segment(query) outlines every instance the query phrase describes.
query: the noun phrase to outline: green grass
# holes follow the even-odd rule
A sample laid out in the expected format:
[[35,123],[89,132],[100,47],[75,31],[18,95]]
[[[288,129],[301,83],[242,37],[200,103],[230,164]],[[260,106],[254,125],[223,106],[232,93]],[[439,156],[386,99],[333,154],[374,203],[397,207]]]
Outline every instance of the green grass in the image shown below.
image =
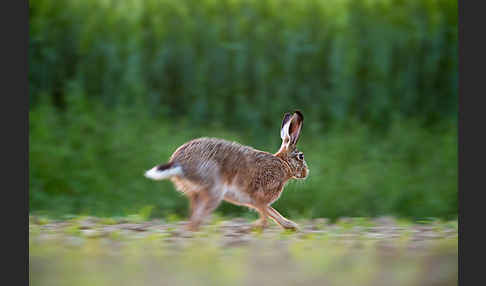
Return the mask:
[[[145,178],[143,172],[155,165],[166,161],[177,147],[191,139],[201,136],[218,137],[250,145],[258,149],[273,152],[277,151],[280,144],[278,133],[280,118],[274,120],[275,133],[266,135],[267,141],[253,137],[247,133],[214,126],[203,128],[194,128],[189,124],[151,118],[135,107],[113,110],[72,95],[73,101],[67,113],[61,114],[53,111],[49,105],[42,105],[30,111],[29,156],[29,193],[30,212],[61,216],[71,214],[110,216],[134,215],[142,219],[175,215],[179,218],[187,217],[187,200],[177,192],[169,181],[154,182]],[[328,217],[326,218],[376,216],[385,214],[420,219],[435,217],[450,219],[457,215],[457,147],[456,126],[453,125],[436,132],[427,131],[411,121],[399,121],[386,133],[378,133],[359,123],[351,123],[343,127],[334,127],[323,134],[315,133],[305,124],[298,147],[304,152],[311,173],[306,181],[289,181],[281,197],[274,205],[283,215],[296,218]],[[243,208],[224,203],[216,210],[224,215],[256,217],[255,213]]]

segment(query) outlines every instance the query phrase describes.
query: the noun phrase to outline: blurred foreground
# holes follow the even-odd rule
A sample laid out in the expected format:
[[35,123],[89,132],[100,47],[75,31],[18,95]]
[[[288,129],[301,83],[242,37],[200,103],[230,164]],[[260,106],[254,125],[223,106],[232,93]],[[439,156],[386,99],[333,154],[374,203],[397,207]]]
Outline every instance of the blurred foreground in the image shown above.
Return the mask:
[[199,232],[191,233],[184,231],[184,222],[146,221],[134,218],[122,219],[83,217],[77,217],[62,221],[54,221],[31,216],[29,228],[29,285],[241,285],[457,285],[458,272],[457,221],[431,221],[421,224],[385,217],[375,219],[357,218],[345,218],[331,224],[325,218],[299,222],[303,231],[295,233],[283,231],[273,224],[262,233],[251,230],[250,221],[243,219],[224,220],[217,218]]

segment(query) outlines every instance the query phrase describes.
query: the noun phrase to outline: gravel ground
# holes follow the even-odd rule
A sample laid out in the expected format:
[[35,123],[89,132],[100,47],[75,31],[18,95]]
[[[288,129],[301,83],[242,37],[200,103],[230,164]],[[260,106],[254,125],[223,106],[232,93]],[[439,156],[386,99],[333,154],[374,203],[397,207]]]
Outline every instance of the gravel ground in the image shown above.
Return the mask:
[[447,222],[432,221],[425,224],[415,224],[386,217],[373,219],[359,218],[343,218],[334,223],[324,219],[297,221],[302,229],[298,232],[284,231],[274,224],[263,231],[253,230],[247,219],[215,220],[195,233],[184,230],[186,222],[167,222],[160,220],[147,221],[124,219],[110,219],[91,217],[81,217],[60,221],[54,221],[31,216],[29,227],[29,259],[30,285],[262,285],[457,285],[458,268],[457,221]]

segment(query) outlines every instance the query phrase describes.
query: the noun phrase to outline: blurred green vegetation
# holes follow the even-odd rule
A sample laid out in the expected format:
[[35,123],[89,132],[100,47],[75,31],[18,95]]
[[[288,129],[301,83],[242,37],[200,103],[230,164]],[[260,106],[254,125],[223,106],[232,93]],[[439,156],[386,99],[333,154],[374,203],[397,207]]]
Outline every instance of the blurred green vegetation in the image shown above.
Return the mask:
[[[106,216],[139,213],[143,216],[185,215],[187,201],[167,182],[152,182],[143,177],[144,170],[166,160],[179,145],[197,136],[221,137],[272,152],[278,150],[280,121],[284,112],[299,108],[304,112],[305,120],[300,147],[305,153],[311,172],[306,182],[290,182],[276,206],[284,215],[313,217],[368,216],[387,214],[419,218],[436,216],[449,218],[457,215],[457,1],[450,0],[267,1],[115,0],[38,0],[30,2],[29,59],[30,108],[29,162],[30,212],[94,214]],[[248,213],[246,209],[224,204],[217,210],[225,214],[241,215]]]
[[[143,172],[154,165],[167,161],[173,151],[180,145],[194,137],[203,136],[214,136],[249,144],[261,149],[275,152],[279,146],[279,117],[274,120],[275,130],[273,138],[262,144],[238,132],[214,128],[193,128],[187,123],[165,122],[152,117],[134,107],[110,109],[83,99],[82,95],[70,95],[69,110],[64,113],[54,112],[52,105],[42,105],[30,111],[30,206],[32,211],[41,210],[57,213],[77,213],[103,215],[124,215],[141,211],[143,207],[152,206],[151,216],[164,216],[174,213],[185,216],[187,202],[173,187],[169,181],[155,182],[144,178]],[[291,181],[275,205],[284,214],[295,216],[322,217],[355,216],[371,216],[385,214],[401,216],[426,217],[430,216],[449,217],[457,214],[457,136],[452,125],[445,131],[432,133],[421,128],[414,122],[395,122],[387,134],[374,134],[369,128],[358,123],[335,128],[322,135],[303,131],[299,149],[305,152],[310,171],[309,177],[304,181]],[[219,210],[226,214],[240,214],[249,212],[244,208],[224,204]]]

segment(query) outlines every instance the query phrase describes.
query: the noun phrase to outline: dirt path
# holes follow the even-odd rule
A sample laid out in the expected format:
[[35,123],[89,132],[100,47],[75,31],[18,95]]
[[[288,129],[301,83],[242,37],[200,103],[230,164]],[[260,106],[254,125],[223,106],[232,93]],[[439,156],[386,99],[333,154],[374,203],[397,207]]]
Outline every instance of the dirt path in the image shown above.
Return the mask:
[[300,221],[301,231],[296,233],[284,231],[274,225],[262,232],[253,231],[249,221],[243,219],[219,220],[205,226],[200,232],[192,233],[184,230],[184,222],[168,223],[159,220],[145,221],[118,220],[94,218],[78,218],[62,221],[46,221],[40,218],[31,217],[29,228],[29,257],[30,285],[281,285],[457,285],[457,237],[457,222],[434,222],[426,224],[414,224],[398,221],[392,218],[364,219],[343,219],[331,225],[326,219]]

